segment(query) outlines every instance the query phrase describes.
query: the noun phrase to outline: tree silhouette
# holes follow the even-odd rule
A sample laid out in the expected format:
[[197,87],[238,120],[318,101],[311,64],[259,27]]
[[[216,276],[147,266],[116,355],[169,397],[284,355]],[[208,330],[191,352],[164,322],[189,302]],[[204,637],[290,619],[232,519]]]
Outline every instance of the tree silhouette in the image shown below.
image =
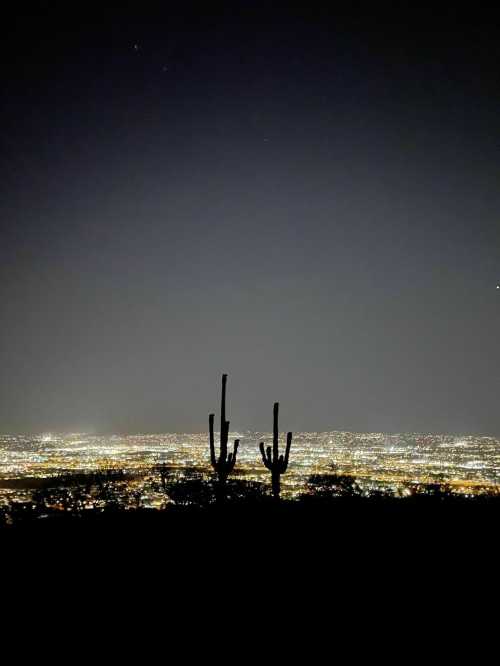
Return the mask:
[[354,476],[347,474],[340,474],[334,469],[333,473],[314,474],[310,476],[307,481],[308,494],[316,498],[325,500],[337,497],[361,497],[362,491]]
[[289,456],[292,440],[292,432],[287,432],[287,438],[285,455],[279,455],[278,440],[278,423],[279,403],[274,403],[273,414],[273,446],[268,446],[265,451],[264,442],[260,442],[260,450],[263,462],[266,468],[271,471],[272,485],[272,491],[274,498],[278,500],[280,495],[280,476],[286,472],[289,460]]

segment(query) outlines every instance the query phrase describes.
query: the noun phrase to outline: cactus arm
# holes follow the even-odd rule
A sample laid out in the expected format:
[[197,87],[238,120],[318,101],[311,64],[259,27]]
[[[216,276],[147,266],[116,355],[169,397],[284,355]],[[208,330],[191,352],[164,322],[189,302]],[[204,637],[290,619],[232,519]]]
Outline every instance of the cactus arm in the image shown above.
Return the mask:
[[259,447],[261,454],[262,460],[264,465],[267,467],[266,455],[265,453],[264,442],[260,442]]
[[289,460],[289,456],[292,442],[292,432],[288,432],[287,434],[287,438],[285,456],[284,463],[285,467],[285,471],[287,469]]
[[212,466],[216,465],[215,447],[214,440],[214,414],[209,414],[209,435],[210,453],[210,457]]
[[233,452],[228,454],[228,459],[227,463],[229,471],[232,471],[236,463],[237,453],[240,439],[239,441],[238,439],[234,441]]
[[236,461],[236,458],[240,442],[239,438],[234,440],[233,451],[233,460]]

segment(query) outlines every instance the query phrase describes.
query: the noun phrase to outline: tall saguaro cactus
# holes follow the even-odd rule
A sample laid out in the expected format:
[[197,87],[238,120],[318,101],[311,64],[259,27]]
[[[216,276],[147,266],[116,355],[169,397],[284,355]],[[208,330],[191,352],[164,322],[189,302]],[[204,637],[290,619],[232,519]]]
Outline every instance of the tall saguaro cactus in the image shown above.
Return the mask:
[[286,472],[289,460],[289,456],[292,440],[292,432],[287,432],[287,437],[285,455],[279,455],[278,440],[278,423],[279,403],[274,403],[273,414],[273,446],[268,446],[265,451],[264,442],[260,442],[260,450],[263,462],[266,468],[271,471],[272,483],[272,492],[275,499],[279,499],[280,491],[280,476]]
[[211,464],[217,474],[219,497],[221,500],[224,496],[224,491],[227,479],[234,467],[236,462],[238,448],[240,440],[234,439],[233,452],[228,454],[229,421],[226,421],[226,394],[227,374],[222,374],[222,387],[220,423],[220,450],[218,459],[216,456],[214,434],[214,414],[209,414],[209,433],[210,455]]

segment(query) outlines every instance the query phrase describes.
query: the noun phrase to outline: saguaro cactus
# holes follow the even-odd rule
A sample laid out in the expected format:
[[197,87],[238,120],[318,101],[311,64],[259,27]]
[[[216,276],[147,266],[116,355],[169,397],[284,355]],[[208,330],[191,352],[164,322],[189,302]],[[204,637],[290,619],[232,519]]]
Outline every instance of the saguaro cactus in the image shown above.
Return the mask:
[[220,427],[220,449],[219,458],[216,457],[214,435],[214,414],[209,414],[209,433],[210,455],[211,464],[217,474],[218,482],[219,498],[223,498],[225,485],[228,477],[235,465],[239,443],[239,439],[234,439],[233,452],[228,454],[229,421],[226,421],[226,394],[227,374],[222,374],[222,381],[221,412],[220,418],[221,422]]
[[265,451],[264,442],[260,442],[260,450],[263,462],[266,468],[271,471],[272,483],[272,492],[275,499],[279,499],[280,491],[280,476],[286,472],[289,460],[289,456],[292,440],[292,432],[287,432],[287,437],[285,455],[279,455],[278,440],[278,423],[279,403],[274,403],[273,414],[273,446],[268,446]]

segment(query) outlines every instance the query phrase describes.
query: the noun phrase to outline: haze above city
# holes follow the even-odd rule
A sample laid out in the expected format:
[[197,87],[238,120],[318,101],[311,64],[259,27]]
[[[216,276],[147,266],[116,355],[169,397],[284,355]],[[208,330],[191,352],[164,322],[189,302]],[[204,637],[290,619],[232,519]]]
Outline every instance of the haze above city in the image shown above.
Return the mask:
[[500,245],[498,24],[489,14],[438,10],[370,15],[250,6],[202,9],[185,3],[178,10],[82,10],[76,22],[72,8],[15,9],[6,18],[6,37],[1,47],[6,70],[1,136],[2,192],[0,199],[0,433],[78,431],[136,433],[205,432],[209,413],[218,409],[220,374],[229,373],[228,396],[232,430],[270,431],[273,401],[279,401],[284,431],[419,432],[500,435],[500,303],[498,250]]

